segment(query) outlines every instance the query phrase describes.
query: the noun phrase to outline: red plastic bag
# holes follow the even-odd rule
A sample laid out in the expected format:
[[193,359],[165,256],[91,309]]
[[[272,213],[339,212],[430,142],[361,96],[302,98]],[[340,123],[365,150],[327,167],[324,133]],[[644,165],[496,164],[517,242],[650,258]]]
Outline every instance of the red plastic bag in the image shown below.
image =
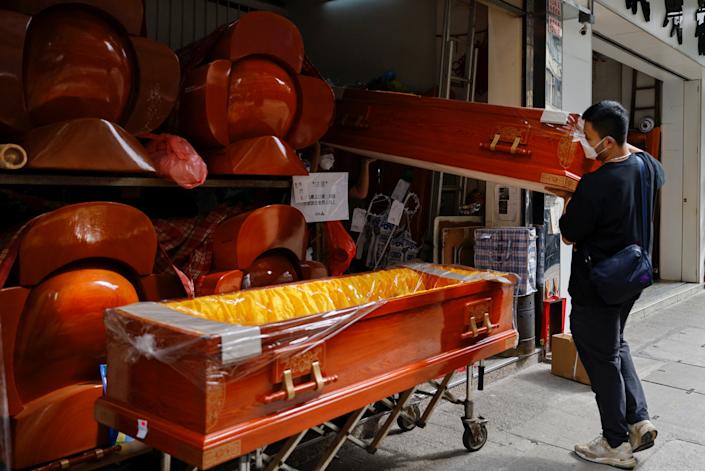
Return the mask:
[[150,139],[146,149],[153,161],[157,170],[157,175],[170,180],[187,189],[191,189],[204,183],[207,176],[207,165],[187,140],[175,135],[165,134],[158,135],[146,134],[142,136]]
[[356,245],[349,233],[345,229],[340,221],[330,221],[324,223],[324,237],[327,254],[326,264],[330,276],[338,276],[343,274],[349,267],[356,252]]

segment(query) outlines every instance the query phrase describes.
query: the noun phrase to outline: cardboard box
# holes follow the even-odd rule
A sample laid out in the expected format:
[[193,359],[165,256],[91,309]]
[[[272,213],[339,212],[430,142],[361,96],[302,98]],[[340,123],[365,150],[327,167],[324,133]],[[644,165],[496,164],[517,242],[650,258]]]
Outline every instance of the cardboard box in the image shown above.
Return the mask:
[[578,355],[571,334],[553,334],[551,347],[552,353],[552,363],[551,370],[552,374],[579,382],[590,386],[590,380]]

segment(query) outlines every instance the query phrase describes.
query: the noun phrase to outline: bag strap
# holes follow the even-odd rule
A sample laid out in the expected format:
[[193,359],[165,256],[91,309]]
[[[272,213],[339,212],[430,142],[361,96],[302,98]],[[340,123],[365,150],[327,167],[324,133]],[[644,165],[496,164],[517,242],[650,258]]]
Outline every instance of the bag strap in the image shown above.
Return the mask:
[[647,185],[646,172],[646,165],[645,158],[640,154],[636,154],[640,174],[641,216],[641,245],[644,250],[647,250],[649,255],[652,253],[652,245],[653,241],[651,240],[652,226],[652,218],[649,217],[649,214],[653,214],[654,205],[648,197],[648,192],[647,188],[653,190],[653,185]]
[[651,203],[649,215],[649,241],[649,255],[653,254],[652,253],[654,241],[653,239],[654,229],[654,217],[657,199],[656,170],[654,163],[650,159],[646,159],[647,167],[649,168],[650,178],[650,182],[651,198],[650,203]]
[[[650,207],[646,180],[646,162],[640,153],[635,154],[639,168],[640,178],[640,202],[641,209],[639,218],[641,222],[640,228],[641,238],[640,245],[643,250],[648,250],[649,257],[651,255],[653,242],[650,236],[653,232],[653,218],[647,217],[650,212],[653,216],[653,210],[655,206],[655,191],[653,192],[654,196],[653,201]],[[593,265],[589,251],[583,246],[582,253],[587,267],[591,270]],[[650,171],[651,190],[654,188],[654,179],[653,172]]]

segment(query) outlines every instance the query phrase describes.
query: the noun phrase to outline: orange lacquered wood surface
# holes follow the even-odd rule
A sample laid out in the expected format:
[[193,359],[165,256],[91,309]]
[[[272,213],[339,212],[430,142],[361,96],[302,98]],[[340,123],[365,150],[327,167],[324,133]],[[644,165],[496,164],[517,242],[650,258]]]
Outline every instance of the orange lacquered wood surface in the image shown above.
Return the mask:
[[333,122],[335,111],[335,100],[333,92],[329,85],[319,78],[300,75],[298,81],[301,92],[300,109],[300,115],[286,138],[290,145],[296,149],[308,147],[318,141],[326,132]]
[[34,223],[20,243],[19,253],[20,275],[20,284],[25,286],[37,284],[46,276],[56,270],[75,261],[92,258],[116,260],[135,270],[138,275],[149,275],[152,271],[157,241],[153,226],[145,214],[129,206],[107,202],[95,202],[67,206],[46,214]]
[[105,119],[114,122],[119,122],[125,113],[134,83],[134,68],[127,35],[121,35],[110,20],[80,7],[69,6],[44,11],[31,19],[25,47],[25,96],[31,119],[34,125],[40,126],[65,120],[88,117]]
[[301,34],[296,26],[288,19],[280,15],[268,12],[260,11],[248,13],[228,27],[218,42],[213,53],[213,59],[228,59],[234,62],[249,56],[265,56],[274,59],[287,66],[292,73],[300,74],[304,58],[304,46]]
[[58,170],[110,171],[114,172],[137,173],[154,172],[155,168],[147,152],[137,139],[115,123],[95,118],[82,118],[42,126],[28,131],[20,141],[28,154],[28,168]]
[[15,341],[14,364],[17,389],[25,403],[67,385],[96,380],[96,366],[105,360],[103,320],[104,308],[136,303],[139,299],[133,285],[124,277],[110,270],[85,268],[65,272],[52,277],[34,288],[25,305]]
[[0,48],[0,138],[24,145],[28,154],[27,169],[95,171],[123,173],[153,173],[155,169],[146,151],[133,135],[153,131],[161,125],[170,114],[179,94],[180,70],[177,56],[167,46],[138,35],[142,34],[144,9],[143,0],[108,1],[104,0],[7,0],[0,8],[0,33],[5,40]]
[[171,112],[179,94],[180,78],[180,67],[176,54],[164,44],[145,38],[131,36],[130,41],[135,52],[137,75],[137,85],[134,91],[134,104],[131,112],[125,123],[125,129],[129,132],[135,134],[150,132],[161,125]]
[[274,175],[285,176],[304,175],[308,174],[303,163],[296,153],[287,143],[275,136],[263,136],[254,138],[237,141],[223,148],[208,153],[207,165],[210,174],[219,175],[237,174],[244,175]]
[[227,60],[217,60],[194,69],[186,75],[179,111],[180,115],[180,128],[184,135],[205,147],[226,146],[229,142],[227,123],[227,107],[231,62]]
[[101,432],[93,417],[94,401],[103,393],[98,366],[105,361],[105,330],[103,318],[104,309],[137,302],[141,299],[160,300],[167,294],[183,297],[183,286],[174,286],[174,275],[152,275],[156,246],[156,235],[149,219],[137,209],[122,204],[97,202],[66,206],[32,220],[19,236],[19,242],[9,248],[16,255],[17,275],[12,277],[20,285],[0,288],[0,318],[8,410],[11,428],[12,468],[25,468],[103,445]]
[[228,130],[231,143],[238,140],[262,136],[276,136],[284,139],[290,128],[297,113],[298,97],[294,79],[284,68],[269,60],[258,58],[248,58],[235,63],[231,70],[228,103]]
[[[118,335],[108,329],[109,388],[107,398],[97,401],[96,416],[99,421],[134,436],[137,431],[137,419],[146,419],[149,427],[145,442],[199,467],[207,468],[276,441],[467,364],[511,348],[517,338],[512,326],[513,286],[490,281],[477,281],[424,292],[390,300],[304,355],[302,359],[290,358],[283,367],[276,361],[258,369],[248,370],[249,362],[261,362],[261,357],[225,365],[219,359],[219,336],[197,336],[165,324],[151,324],[120,309],[110,312],[126,329]],[[190,345],[170,364],[132,352],[123,335],[140,336],[148,331],[162,349],[180,345]],[[284,332],[320,319],[321,313],[310,316],[261,326],[263,355],[273,355]],[[290,400],[276,400],[282,388],[277,373],[282,367],[293,368],[295,383],[305,390]],[[320,361],[323,379],[330,382],[320,391],[309,389],[306,361]],[[479,326],[486,311],[493,325],[492,334],[482,331],[474,339],[469,333],[469,316],[474,316]],[[136,360],[126,363],[125,354]]]
[[24,100],[23,79],[23,73],[22,69],[25,39],[31,17],[19,13],[11,12],[4,12],[0,17],[0,35],[3,39],[0,48],[0,65],[4,69],[0,76],[0,122],[0,133],[5,132],[10,133],[25,130],[29,125],[29,118]]
[[212,241],[213,251],[213,269],[217,271],[232,270],[236,269],[247,270],[255,260],[266,252],[277,249],[283,249],[290,252],[297,260],[304,260],[308,240],[306,223],[302,213],[295,208],[287,205],[271,205],[233,217],[220,224],[214,232]]
[[335,123],[323,140],[328,143],[362,154],[416,166],[484,179],[511,183],[542,192],[546,186],[574,189],[583,174],[597,168],[597,162],[585,159],[581,146],[571,138],[578,120],[578,115],[569,115],[567,125],[541,124],[542,109],[516,108],[423,97],[417,95],[347,89],[337,103]]
[[331,124],[335,106],[334,97],[330,86],[309,68],[302,76],[304,57],[303,40],[297,27],[288,19],[270,12],[251,12],[179,51],[183,65],[184,83],[178,118],[180,131],[201,146],[211,175],[307,175],[306,169],[294,150],[309,146],[318,141]]
[[107,446],[107,430],[99,425],[92,417],[92,411],[95,401],[103,394],[102,385],[98,381],[84,384],[77,384],[66,387],[26,404],[24,410],[12,418],[13,439],[11,445],[11,453],[14,469],[25,468],[82,452],[89,448]]

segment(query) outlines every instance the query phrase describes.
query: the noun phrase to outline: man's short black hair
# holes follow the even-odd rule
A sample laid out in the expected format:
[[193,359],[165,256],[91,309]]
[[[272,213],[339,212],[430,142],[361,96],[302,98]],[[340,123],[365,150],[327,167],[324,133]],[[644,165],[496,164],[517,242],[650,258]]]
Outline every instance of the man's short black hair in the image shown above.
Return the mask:
[[590,122],[592,126],[602,139],[607,136],[611,137],[616,141],[618,145],[622,145],[626,142],[629,120],[627,112],[621,104],[615,101],[605,100],[597,103],[591,106],[583,113],[582,117],[586,122]]

